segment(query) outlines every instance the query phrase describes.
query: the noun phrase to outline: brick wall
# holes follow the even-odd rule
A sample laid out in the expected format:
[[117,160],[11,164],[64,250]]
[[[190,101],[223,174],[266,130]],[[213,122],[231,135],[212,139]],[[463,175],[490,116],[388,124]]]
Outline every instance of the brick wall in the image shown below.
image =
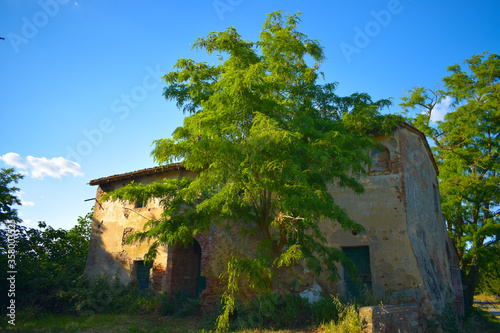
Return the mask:
[[166,267],[165,267],[161,264],[155,262],[153,265],[152,273],[152,277],[153,289],[160,292],[165,289],[166,289]]
[[367,333],[384,332],[425,332],[425,324],[422,316],[422,312],[418,304],[414,303],[408,303],[410,304],[373,306],[361,307],[359,311],[362,322],[363,332]]

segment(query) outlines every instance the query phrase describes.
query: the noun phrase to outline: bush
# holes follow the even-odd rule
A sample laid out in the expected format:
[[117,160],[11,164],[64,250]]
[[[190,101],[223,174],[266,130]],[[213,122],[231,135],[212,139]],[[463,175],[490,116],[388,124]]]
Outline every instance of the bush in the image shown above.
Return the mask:
[[161,302],[160,315],[163,316],[171,316],[181,318],[198,315],[200,314],[201,300],[193,297],[186,293],[181,293],[174,295],[162,294],[160,302]]
[[305,299],[296,294],[290,294],[285,296],[268,293],[255,299],[245,306],[239,305],[235,314],[232,325],[241,328],[303,328],[313,324],[318,324],[329,321],[334,320],[338,318],[338,312],[331,297],[324,298],[314,303],[310,303]]
[[324,323],[333,321],[337,321],[339,317],[339,310],[334,297],[330,296],[321,299],[316,302],[312,303],[312,310],[313,315],[312,320],[312,324],[318,325]]
[[76,312],[81,313],[118,313],[127,311],[132,306],[136,303],[138,297],[140,297],[132,285],[123,285],[118,278],[112,278],[108,276],[101,276],[91,280],[84,279],[81,284],[73,291],[76,302],[75,307]]

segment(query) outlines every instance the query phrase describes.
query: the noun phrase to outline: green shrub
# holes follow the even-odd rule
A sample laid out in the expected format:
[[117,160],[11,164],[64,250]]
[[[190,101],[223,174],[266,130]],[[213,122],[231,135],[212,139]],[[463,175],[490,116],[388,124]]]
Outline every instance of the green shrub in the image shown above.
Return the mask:
[[337,321],[339,317],[339,312],[337,304],[335,302],[336,298],[332,297],[333,296],[329,296],[321,299],[313,303],[312,304],[312,309],[313,315],[312,320],[312,324],[318,325],[324,323],[333,321]]
[[309,303],[307,299],[303,298],[296,294],[291,294],[284,296],[267,293],[253,300],[246,306],[239,305],[232,321],[232,326],[239,328],[276,328],[274,329],[284,328],[293,329],[306,327],[312,324],[318,324],[338,319],[338,311],[333,301],[333,297],[326,297],[314,303]]
[[126,308],[126,313],[136,315],[151,315],[159,313],[160,305],[160,298],[149,289],[145,290],[137,290],[137,286],[134,282],[129,286],[132,291],[130,303]]
[[186,293],[181,293],[174,295],[162,294],[160,302],[161,302],[160,315],[163,316],[171,316],[181,318],[198,315],[200,314],[201,304],[201,300],[193,297]]
[[132,305],[138,296],[132,285],[124,285],[116,277],[112,278],[108,276],[101,276],[91,280],[85,280],[79,287],[79,288],[73,291],[76,301],[75,308],[78,313],[116,313],[125,312]]

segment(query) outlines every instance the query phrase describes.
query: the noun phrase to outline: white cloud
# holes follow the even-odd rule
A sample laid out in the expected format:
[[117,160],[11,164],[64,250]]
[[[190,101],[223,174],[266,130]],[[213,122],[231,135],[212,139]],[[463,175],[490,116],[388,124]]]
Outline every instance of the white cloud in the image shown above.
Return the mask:
[[446,114],[452,111],[452,108],[450,107],[452,103],[453,102],[451,97],[450,96],[446,96],[440,103],[435,106],[433,112],[432,112],[430,120],[435,123],[438,121],[443,121]]
[[29,156],[25,159],[18,154],[13,152],[0,156],[0,160],[3,160],[7,165],[22,169],[20,172],[24,174],[29,173],[31,177],[35,178],[42,179],[46,176],[56,178],[60,178],[67,175],[79,176],[83,176],[83,172],[81,170],[81,166],[77,163],[66,159],[62,157],[59,157],[48,159],[44,157],[39,158],[31,156]]
[[[31,201],[24,200],[23,195],[24,197],[25,192],[23,191],[19,191],[18,196],[21,202],[21,205],[24,206],[35,206],[35,203]],[[20,216],[23,214],[19,213],[19,217]]]
[[29,228],[38,228],[38,222],[35,222],[32,220],[27,219],[29,220],[23,220],[23,225]]
[[35,206],[35,203],[31,201],[29,201],[21,200],[21,205],[24,206]]

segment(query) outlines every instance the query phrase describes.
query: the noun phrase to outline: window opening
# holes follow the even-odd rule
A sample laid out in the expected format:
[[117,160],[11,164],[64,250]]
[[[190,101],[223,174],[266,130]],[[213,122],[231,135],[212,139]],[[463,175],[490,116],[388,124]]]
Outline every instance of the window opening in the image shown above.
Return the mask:
[[377,173],[390,172],[391,170],[390,159],[390,153],[388,149],[384,146],[380,146],[382,147],[376,149],[371,153],[371,157],[373,161],[373,163],[369,170],[370,174]]

